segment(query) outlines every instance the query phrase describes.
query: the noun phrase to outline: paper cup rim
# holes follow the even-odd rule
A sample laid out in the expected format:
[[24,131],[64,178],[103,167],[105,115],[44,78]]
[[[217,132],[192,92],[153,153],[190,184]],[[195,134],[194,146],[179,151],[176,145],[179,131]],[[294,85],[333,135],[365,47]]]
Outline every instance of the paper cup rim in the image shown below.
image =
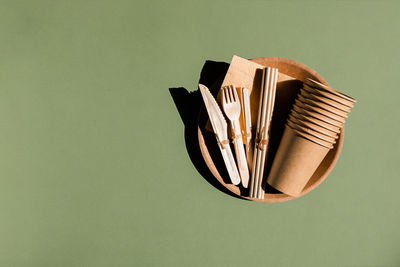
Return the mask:
[[346,118],[348,117],[348,112],[346,112],[330,105],[323,103],[317,100],[315,100],[308,98],[301,94],[299,94],[298,97],[299,100],[304,103],[309,105],[314,106],[333,113],[341,117]]
[[319,118],[316,118],[310,115],[309,116],[303,113],[301,113],[297,111],[294,109],[293,108],[290,114],[291,114],[295,117],[301,120],[305,120],[315,124],[319,126],[329,130],[335,132],[339,134],[340,132],[340,127],[338,126],[333,125]]
[[348,113],[351,111],[351,107],[348,106],[333,99],[331,99],[325,96],[319,95],[315,93],[308,91],[304,88],[306,85],[304,87],[300,89],[300,93],[303,97],[317,101],[321,102],[328,105],[338,109],[344,112]]
[[323,135],[333,138],[336,140],[338,137],[338,132],[337,132],[330,130],[327,129],[314,123],[297,118],[294,115],[290,114],[288,119],[292,121],[292,122],[296,124],[300,124],[299,126],[303,127],[302,125],[304,125],[304,127],[309,127],[311,129],[322,134]]
[[309,84],[303,83],[303,89],[308,92],[313,94],[314,95],[322,96],[330,99],[341,104],[351,108],[354,106],[354,103],[339,96],[331,93],[325,90],[324,90],[307,85]]
[[290,128],[290,130],[294,131],[297,135],[310,141],[318,145],[322,146],[326,148],[331,149],[333,148],[334,144],[331,143],[320,139],[316,137],[302,131],[298,130],[295,128],[286,123],[285,126],[286,127]]
[[338,122],[344,123],[345,122],[345,118],[342,117],[331,112],[318,107],[313,106],[303,102],[298,99],[296,99],[295,104],[300,105],[300,107],[303,106],[302,108],[313,111],[326,116]]
[[302,126],[288,119],[287,122],[288,125],[299,130],[299,131],[303,131],[303,132],[313,136],[317,138],[333,145],[335,144],[336,140],[335,138],[324,135],[312,129],[305,127]]
[[336,127],[342,128],[344,124],[344,123],[331,119],[331,118],[317,112],[308,110],[299,106],[296,104],[294,104],[292,109],[301,114],[304,114],[304,116],[309,116],[322,120],[327,123],[332,125]]
[[356,103],[356,100],[353,98],[345,94],[330,87],[321,83],[310,78],[307,78],[305,82],[307,84],[312,87],[319,89],[322,89],[336,95],[345,99],[353,103]]

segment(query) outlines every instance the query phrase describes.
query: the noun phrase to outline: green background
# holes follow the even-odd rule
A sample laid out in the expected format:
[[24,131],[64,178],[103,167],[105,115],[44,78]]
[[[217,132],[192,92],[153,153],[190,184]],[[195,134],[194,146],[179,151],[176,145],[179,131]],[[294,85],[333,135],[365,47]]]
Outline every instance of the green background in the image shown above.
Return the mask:
[[[400,94],[398,76],[400,68],[400,5],[398,1],[326,1],[157,1],[0,1],[0,266],[400,266],[400,184],[398,104]],[[229,62],[234,53],[246,58],[278,56],[297,60],[317,70],[330,84],[358,100],[346,123],[346,135],[341,157],[327,180],[308,195],[285,203],[273,204],[256,203],[233,198],[214,188],[197,172],[186,151],[183,124],[169,91],[172,87],[184,87],[190,91],[196,90],[201,69],[206,60]]]

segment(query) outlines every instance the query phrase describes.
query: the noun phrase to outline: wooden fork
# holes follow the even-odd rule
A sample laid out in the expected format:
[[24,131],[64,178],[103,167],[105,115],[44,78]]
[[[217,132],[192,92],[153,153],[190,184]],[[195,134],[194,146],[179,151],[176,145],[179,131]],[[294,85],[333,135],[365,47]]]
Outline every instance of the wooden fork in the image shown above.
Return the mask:
[[239,120],[239,118],[241,111],[241,106],[237,92],[235,86],[229,86],[222,88],[222,98],[223,108],[226,115],[231,123],[232,129],[234,136],[234,145],[235,149],[236,157],[238,164],[239,172],[243,186],[243,187],[247,188],[249,183],[249,171],[246,158],[242,137]]

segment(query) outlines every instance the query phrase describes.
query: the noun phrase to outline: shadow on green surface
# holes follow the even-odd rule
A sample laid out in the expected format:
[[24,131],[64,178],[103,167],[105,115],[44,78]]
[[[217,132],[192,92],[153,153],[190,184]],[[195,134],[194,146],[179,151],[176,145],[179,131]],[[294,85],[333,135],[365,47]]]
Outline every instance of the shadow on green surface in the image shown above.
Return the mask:
[[[185,143],[188,154],[193,164],[199,173],[212,185],[219,190],[227,194],[236,198],[240,198],[228,190],[218,182],[208,168],[201,153],[198,140],[198,119],[199,113],[203,104],[203,101],[199,90],[189,92],[186,88],[180,87],[175,88],[168,88],[185,127]],[[203,84],[210,88],[222,77],[224,77],[230,64],[223,62],[206,61],[202,69],[200,76],[199,83]]]

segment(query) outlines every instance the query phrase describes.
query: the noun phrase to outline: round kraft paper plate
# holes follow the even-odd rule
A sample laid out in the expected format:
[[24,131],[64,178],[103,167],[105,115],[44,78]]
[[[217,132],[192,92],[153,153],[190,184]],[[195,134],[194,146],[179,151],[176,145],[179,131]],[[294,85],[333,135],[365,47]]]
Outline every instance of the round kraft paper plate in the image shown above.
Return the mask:
[[[265,174],[267,175],[278,147],[286,122],[296,98],[306,79],[310,78],[323,84],[329,86],[327,82],[315,71],[303,64],[289,59],[277,57],[262,57],[250,60],[266,67],[271,67],[278,68],[280,72],[295,78],[295,80],[287,80],[278,83],[276,94],[275,104],[272,121],[268,157],[268,161],[265,166]],[[234,194],[245,199],[262,202],[282,202],[296,198],[282,193],[273,188],[266,185],[264,199],[255,199],[248,197],[248,189],[231,184],[214,134],[205,128],[208,119],[208,115],[203,104],[198,120],[198,139],[201,152],[205,162],[211,172],[217,181],[224,187]],[[308,182],[299,197],[308,193],[323,182],[336,164],[342,148],[344,136],[344,129],[341,127],[339,137],[333,148],[328,153]],[[222,83],[223,77],[219,81],[216,80],[211,91],[219,89]],[[253,101],[250,105],[259,105],[258,101]],[[265,181],[267,176],[263,176]]]

